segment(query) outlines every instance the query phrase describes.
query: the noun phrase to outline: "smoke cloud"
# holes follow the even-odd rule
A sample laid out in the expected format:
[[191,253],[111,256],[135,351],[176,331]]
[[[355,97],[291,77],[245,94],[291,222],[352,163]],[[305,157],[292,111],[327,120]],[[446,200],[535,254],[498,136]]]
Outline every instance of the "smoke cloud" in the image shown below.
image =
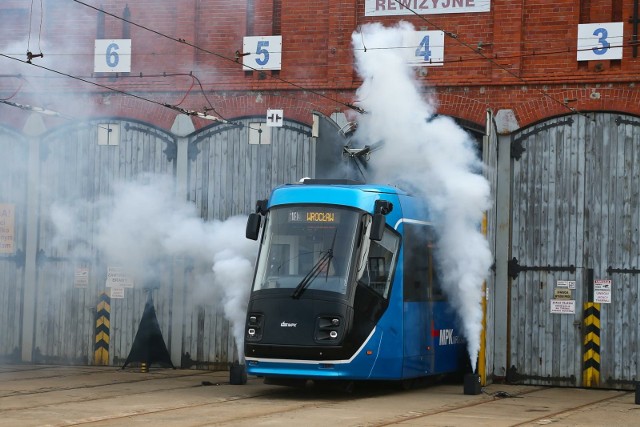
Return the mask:
[[403,45],[403,40],[415,29],[408,23],[402,22],[393,27],[384,27],[378,23],[363,26],[360,32],[352,35],[357,70],[364,82],[357,92],[358,103],[367,113],[360,116],[356,133],[358,140],[366,144],[385,143],[372,157],[370,162],[377,182],[396,184],[425,199],[429,205],[439,239],[437,257],[439,261],[442,285],[462,322],[472,367],[475,372],[479,349],[483,315],[481,305],[482,285],[492,262],[488,244],[480,229],[482,218],[490,203],[490,187],[486,179],[481,175],[482,165],[469,135],[449,118],[435,116],[437,100],[422,93],[421,88],[400,49],[389,49]]
[[[223,221],[217,220],[206,222],[200,218],[194,206],[176,197],[174,191],[175,184],[170,177],[155,175],[146,175],[130,182],[121,182],[114,186],[113,194],[96,202],[92,208],[100,212],[93,244],[100,254],[101,260],[108,265],[120,267],[135,279],[136,286],[154,287],[154,282],[161,280],[162,266],[173,257],[188,258],[194,265],[205,264],[210,266],[210,270],[195,274],[195,288],[187,302],[196,306],[204,303],[214,305],[219,300],[225,316],[230,322],[240,358],[243,352],[243,330],[257,245],[244,237],[246,216],[235,216]],[[85,227],[77,227],[83,220],[79,213],[88,209],[79,207],[76,201],[73,205],[56,202],[52,207],[51,218],[56,230],[55,243],[69,247],[69,243],[87,237],[74,235]]]

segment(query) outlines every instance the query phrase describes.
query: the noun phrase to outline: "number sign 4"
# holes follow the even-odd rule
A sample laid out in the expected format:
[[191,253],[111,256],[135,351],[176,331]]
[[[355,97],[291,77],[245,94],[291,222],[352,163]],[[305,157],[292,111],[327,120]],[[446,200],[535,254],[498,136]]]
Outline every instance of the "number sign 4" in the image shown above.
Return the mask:
[[444,31],[417,31],[404,36],[403,41],[403,49],[408,64],[412,66],[442,66],[444,57]]

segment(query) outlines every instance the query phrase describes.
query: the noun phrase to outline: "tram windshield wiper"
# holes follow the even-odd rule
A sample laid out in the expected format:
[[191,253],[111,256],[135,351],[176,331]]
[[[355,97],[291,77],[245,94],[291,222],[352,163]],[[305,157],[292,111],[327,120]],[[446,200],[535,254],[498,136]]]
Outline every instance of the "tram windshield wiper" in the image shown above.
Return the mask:
[[333,257],[333,251],[337,233],[337,228],[334,233],[333,240],[331,246],[316,262],[308,273],[303,278],[293,291],[291,297],[298,300],[302,294],[315,278],[324,270],[326,271],[327,278],[331,261]]
[[326,268],[327,272],[328,272],[330,262],[333,257],[333,249],[329,249],[327,252],[322,255],[307,274],[296,287],[291,296],[295,299],[298,299],[315,278]]

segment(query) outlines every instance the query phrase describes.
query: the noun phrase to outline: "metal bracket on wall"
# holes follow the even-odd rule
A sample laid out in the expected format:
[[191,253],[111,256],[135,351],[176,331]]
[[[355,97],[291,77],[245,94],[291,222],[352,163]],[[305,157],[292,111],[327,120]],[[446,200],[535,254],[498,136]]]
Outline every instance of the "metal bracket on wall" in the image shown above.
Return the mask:
[[545,266],[523,266],[519,265],[518,259],[514,257],[508,263],[508,274],[512,279],[516,279],[518,275],[521,271],[544,271],[548,272],[559,271],[565,271],[569,272],[574,273],[576,269],[574,265],[564,266],[553,266],[549,265]]

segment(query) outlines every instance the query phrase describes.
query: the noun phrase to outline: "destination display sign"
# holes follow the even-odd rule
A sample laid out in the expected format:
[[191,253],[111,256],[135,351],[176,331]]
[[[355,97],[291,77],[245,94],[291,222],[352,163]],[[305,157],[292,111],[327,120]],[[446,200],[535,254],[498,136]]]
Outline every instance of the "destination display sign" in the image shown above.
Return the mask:
[[295,210],[290,210],[288,217],[289,222],[300,223],[334,223],[339,222],[339,216],[337,212],[333,211],[318,209],[310,210],[300,209]]

